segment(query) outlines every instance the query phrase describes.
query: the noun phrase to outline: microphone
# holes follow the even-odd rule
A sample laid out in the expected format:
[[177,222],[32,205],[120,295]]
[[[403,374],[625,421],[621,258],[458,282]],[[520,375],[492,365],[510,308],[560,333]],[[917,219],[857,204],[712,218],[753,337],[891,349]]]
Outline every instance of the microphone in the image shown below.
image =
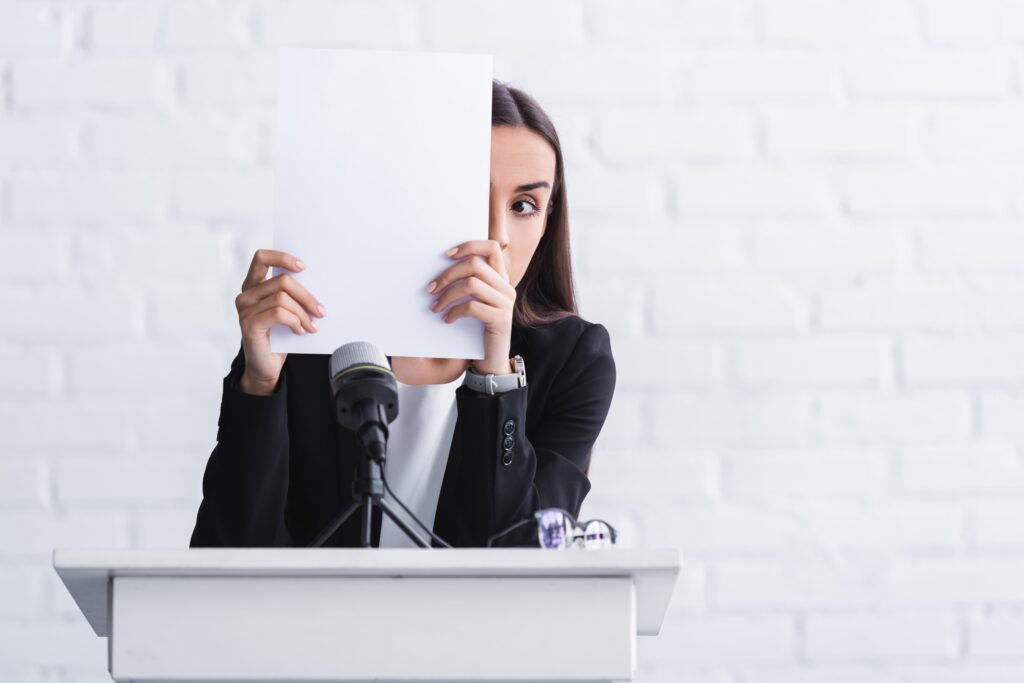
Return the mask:
[[369,342],[351,342],[337,348],[331,356],[329,367],[331,389],[335,408],[335,416],[338,424],[355,432],[359,441],[373,460],[381,464],[385,460],[389,425],[398,416],[398,400],[396,380],[386,356],[379,347]]
[[370,342],[352,342],[336,348],[329,361],[329,376],[337,423],[355,432],[368,457],[361,460],[353,481],[353,499],[308,546],[320,547],[358,508],[362,508],[361,545],[366,548],[372,546],[372,507],[377,506],[419,547],[429,548],[430,544],[419,536],[395,511],[383,496],[385,489],[412,519],[443,547],[451,547],[420,520],[391,490],[384,475],[384,464],[389,433],[388,426],[398,415],[397,381],[391,369],[389,359],[380,348]]

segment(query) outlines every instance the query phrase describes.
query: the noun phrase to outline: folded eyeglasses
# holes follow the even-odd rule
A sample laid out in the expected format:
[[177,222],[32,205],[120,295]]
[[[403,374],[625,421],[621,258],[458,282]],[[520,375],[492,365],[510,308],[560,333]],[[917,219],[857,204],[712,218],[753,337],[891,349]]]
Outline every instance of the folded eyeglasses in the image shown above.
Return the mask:
[[615,544],[617,534],[615,529],[604,520],[596,519],[577,522],[571,513],[561,508],[544,508],[535,512],[532,518],[524,519],[488,538],[486,547],[491,547],[495,540],[533,521],[537,524],[537,534],[540,547],[550,549],[560,549],[579,548],[590,549],[611,547]]

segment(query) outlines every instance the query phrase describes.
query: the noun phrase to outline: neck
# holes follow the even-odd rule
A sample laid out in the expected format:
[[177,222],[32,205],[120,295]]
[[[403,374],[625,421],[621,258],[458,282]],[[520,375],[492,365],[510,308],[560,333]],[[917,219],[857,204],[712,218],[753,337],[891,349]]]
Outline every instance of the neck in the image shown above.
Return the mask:
[[391,363],[393,372],[398,380],[404,384],[411,385],[434,384],[445,384],[453,381],[465,371],[469,364],[468,360],[462,359],[392,356]]

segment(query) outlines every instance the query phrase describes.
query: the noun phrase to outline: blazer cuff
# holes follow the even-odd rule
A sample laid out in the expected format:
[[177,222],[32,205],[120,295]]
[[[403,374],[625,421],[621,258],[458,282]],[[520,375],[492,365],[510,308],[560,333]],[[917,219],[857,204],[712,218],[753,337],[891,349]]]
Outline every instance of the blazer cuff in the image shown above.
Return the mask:
[[240,380],[245,366],[237,366],[232,368],[223,381],[222,399],[218,423],[217,442],[221,441],[225,433],[233,435],[255,434],[268,428],[277,433],[287,432],[287,377],[283,369],[274,390],[268,395],[248,394],[241,389]]

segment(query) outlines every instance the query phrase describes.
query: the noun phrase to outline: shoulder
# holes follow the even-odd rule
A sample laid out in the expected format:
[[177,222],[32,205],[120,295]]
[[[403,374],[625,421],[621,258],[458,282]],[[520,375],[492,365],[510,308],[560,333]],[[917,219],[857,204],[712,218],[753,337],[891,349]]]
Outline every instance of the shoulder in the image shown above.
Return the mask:
[[571,315],[541,326],[517,328],[529,372],[530,360],[541,360],[563,380],[574,379],[582,373],[591,372],[614,375],[615,370],[609,331],[600,323],[589,321],[577,315]]
[[578,315],[572,314],[550,323],[529,327],[516,327],[516,334],[529,345],[534,347],[561,348],[583,352],[610,352],[611,348],[609,333],[602,324],[586,320]]

